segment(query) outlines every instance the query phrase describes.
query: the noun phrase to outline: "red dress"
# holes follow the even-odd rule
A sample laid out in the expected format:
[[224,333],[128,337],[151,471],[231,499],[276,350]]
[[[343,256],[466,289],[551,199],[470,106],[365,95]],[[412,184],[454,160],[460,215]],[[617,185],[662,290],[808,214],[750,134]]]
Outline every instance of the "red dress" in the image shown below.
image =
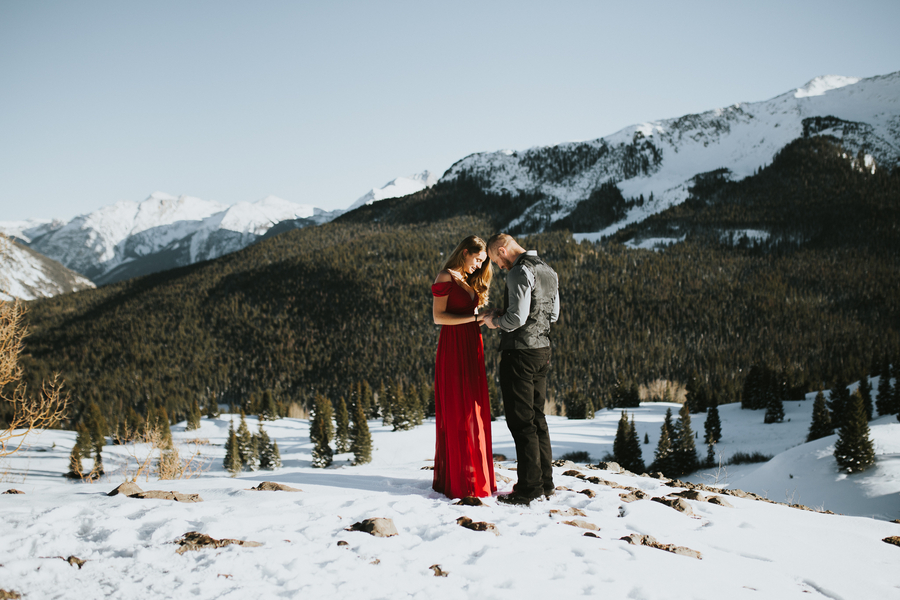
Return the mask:
[[[480,328],[473,322],[459,325],[442,325],[436,356],[435,380],[436,444],[433,489],[451,498],[490,496],[496,489],[493,466],[490,405],[485,370],[484,351]],[[465,289],[455,281],[433,284],[432,292],[435,297],[448,296],[447,311],[455,314],[472,315],[477,307],[477,295],[473,300]]]

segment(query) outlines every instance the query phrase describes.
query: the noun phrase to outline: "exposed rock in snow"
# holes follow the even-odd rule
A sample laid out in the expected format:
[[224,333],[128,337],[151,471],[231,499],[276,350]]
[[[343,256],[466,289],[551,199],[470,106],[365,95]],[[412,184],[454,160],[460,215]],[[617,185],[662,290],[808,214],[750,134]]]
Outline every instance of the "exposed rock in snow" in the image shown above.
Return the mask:
[[94,282],[66,268],[58,262],[48,258],[23,245],[7,239],[0,239],[0,299],[7,300],[18,298],[22,300],[31,300],[95,287]]

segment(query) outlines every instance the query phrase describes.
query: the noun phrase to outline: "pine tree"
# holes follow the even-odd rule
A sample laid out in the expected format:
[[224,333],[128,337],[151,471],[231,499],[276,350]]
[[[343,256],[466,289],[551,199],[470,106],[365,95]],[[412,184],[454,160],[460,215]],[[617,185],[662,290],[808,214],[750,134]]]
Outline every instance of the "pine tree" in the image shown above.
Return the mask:
[[647,432],[645,432],[644,441],[643,443],[646,445],[649,445],[649,436]]
[[645,463],[644,463],[639,439],[634,420],[634,416],[632,413],[629,428],[627,443],[628,451],[630,462],[629,466],[621,465],[628,470],[640,474],[646,471]]
[[892,391],[890,396],[891,400],[888,407],[889,414],[898,414],[898,420],[900,420],[900,359],[895,358],[891,368],[891,373],[893,381]]
[[365,464],[371,461],[371,437],[367,422],[367,408],[364,395],[358,399],[353,408],[351,432],[351,450],[354,455],[353,465],[358,465]]
[[702,397],[703,384],[698,373],[694,370],[689,377],[686,386],[686,398],[685,402],[688,406],[689,412],[696,414],[705,408],[705,403]]
[[389,392],[386,388],[384,381],[382,381],[379,388],[377,403],[382,419],[382,426],[388,426],[392,424],[392,419],[393,413],[391,404],[391,400]]
[[615,461],[624,468],[626,463],[630,462],[628,443],[629,423],[626,411],[622,410],[618,423],[617,430],[614,440],[613,447],[613,454]]
[[654,460],[651,465],[651,469],[666,474],[672,472],[672,436],[673,430],[671,409],[669,408],[660,430],[660,437],[654,455]]
[[239,450],[239,442],[234,429],[233,421],[231,421],[229,427],[229,432],[225,447],[224,467],[233,477],[241,471],[242,467]]
[[889,361],[885,358],[882,362],[879,374],[878,394],[876,401],[876,406],[879,416],[883,416],[888,414],[892,414],[891,410],[892,406],[891,371]]
[[590,398],[576,387],[572,386],[566,393],[563,398],[563,402],[566,409],[566,417],[569,419],[593,419],[595,415],[593,403],[591,402]]
[[411,429],[412,425],[409,413],[409,408],[402,385],[399,381],[395,380],[390,383],[388,394],[390,400],[391,422],[394,431],[407,430]]
[[246,421],[246,417],[242,409],[240,415],[240,422],[236,433],[237,443],[237,455],[242,467],[251,470],[255,470],[257,465],[258,453],[253,434],[250,431]]
[[409,407],[409,411],[411,423],[414,426],[420,426],[424,421],[425,416],[424,411],[424,404],[415,385],[411,385],[406,393],[407,403]]
[[336,453],[344,453],[350,451],[349,414],[345,400],[342,395],[338,401],[335,416],[336,427],[335,432],[335,449]]
[[91,470],[90,477],[92,481],[97,479],[105,474],[102,458],[102,446],[94,446],[94,463]]
[[91,439],[91,448],[103,448],[105,444],[105,439],[109,432],[109,426],[100,408],[96,402],[91,402],[88,408],[88,421],[87,426],[89,430]]
[[859,383],[858,389],[862,397],[865,411],[867,416],[867,420],[871,421],[874,416],[874,409],[872,397],[872,388],[868,378],[868,376],[863,376]]
[[831,414],[827,408],[822,390],[820,389],[815,398],[812,413],[812,419],[808,435],[806,441],[810,442],[833,434],[833,428],[831,420]]
[[281,467],[280,455],[277,448],[277,444],[271,440],[267,433],[263,428],[262,422],[260,422],[258,432],[256,436],[257,441],[257,445],[259,449],[259,469],[270,470]]
[[220,414],[218,403],[215,394],[209,393],[206,404],[206,414],[207,418],[212,419],[218,418]]
[[282,468],[282,462],[278,445],[276,440],[273,440],[271,454],[272,452],[271,463],[274,468]]
[[681,476],[696,470],[698,462],[693,432],[691,428],[691,417],[687,405],[682,405],[678,419],[675,424],[672,442],[673,450],[672,455],[673,475]]
[[66,477],[72,479],[81,479],[83,476],[82,452],[78,444],[76,443],[71,450],[69,460],[69,470],[66,474]]
[[768,369],[764,366],[752,365],[747,376],[744,380],[741,405],[742,409],[748,409],[755,410],[763,407],[763,394],[765,377],[765,373]]
[[773,378],[767,391],[766,398],[766,412],[764,416],[764,422],[769,423],[782,422],[785,416],[782,395],[777,380]]
[[840,428],[838,438],[835,446],[834,455],[840,468],[849,473],[854,473],[863,471],[874,465],[875,459],[874,447],[869,435],[869,429],[862,397],[857,390],[851,397],[846,413],[846,417]]
[[187,421],[185,429],[187,431],[199,429],[202,416],[199,406],[196,399],[194,399]]
[[266,389],[263,395],[261,408],[259,412],[259,417],[260,421],[269,420],[276,420],[279,416],[279,415],[274,395],[271,389]]
[[704,426],[705,433],[704,442],[708,445],[714,445],[721,441],[721,423],[717,405],[713,403],[710,406],[707,412],[707,417]]
[[330,400],[321,394],[317,394],[314,401],[314,410],[310,427],[310,439],[314,446],[312,453],[312,466],[318,468],[328,467],[333,462],[333,452],[329,444],[332,434],[332,406]]
[[845,420],[850,398],[848,385],[841,375],[833,383],[827,403],[831,413],[831,418],[832,424],[836,427],[840,427]]

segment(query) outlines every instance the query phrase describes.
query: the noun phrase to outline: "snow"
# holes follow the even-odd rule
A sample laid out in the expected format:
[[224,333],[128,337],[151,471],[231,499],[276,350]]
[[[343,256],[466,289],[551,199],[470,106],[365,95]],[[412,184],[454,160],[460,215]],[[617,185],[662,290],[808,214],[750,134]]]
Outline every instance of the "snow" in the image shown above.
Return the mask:
[[380,188],[374,188],[354,202],[347,210],[348,212],[377,201],[381,200],[409,195],[433,186],[438,180],[437,176],[426,170],[423,172],[405,177],[399,177],[392,180]]
[[21,300],[32,300],[72,291],[94,288],[94,284],[89,280],[72,272],[64,273],[60,265],[21,245],[10,240],[0,239],[0,302],[17,298]]
[[834,75],[827,75],[814,78],[804,86],[797,89],[794,95],[795,98],[801,98],[824,95],[826,92],[857,83],[861,79],[854,77],[849,77]]
[[[756,449],[777,454],[771,462],[751,467],[740,479],[780,493],[786,469],[793,473],[796,481],[825,494],[824,508],[846,503],[846,516],[824,514],[728,496],[733,509],[690,500],[693,518],[650,500],[622,503],[618,490],[561,474],[571,468],[659,496],[678,490],[653,479],[571,465],[555,468],[555,484],[572,489],[526,507],[507,507],[488,497],[485,507],[456,506],[430,489],[434,438],[434,420],[408,432],[394,432],[372,420],[373,463],[354,467],[343,453],[329,469],[312,469],[308,421],[283,418],[263,425],[281,449],[284,467],[272,472],[246,472],[232,479],[221,468],[229,417],[202,421],[201,430],[185,432],[183,423],[173,427],[173,436],[185,449],[187,439],[209,440],[201,449],[211,465],[196,478],[172,481],[137,480],[141,488],[200,494],[204,502],[193,504],[105,496],[123,480],[130,451],[142,456],[142,447],[105,446],[104,463],[109,474],[95,484],[71,483],[61,477],[76,434],[68,431],[46,431],[29,436],[27,449],[6,461],[6,485],[24,491],[25,495],[3,495],[0,559],[1,586],[34,598],[132,598],[189,596],[199,598],[290,597],[445,599],[546,597],[675,598],[900,598],[897,548],[881,541],[888,535],[900,535],[900,525],[859,515],[871,512],[866,499],[881,497],[893,501],[883,519],[900,517],[900,425],[884,417],[871,424],[879,465],[870,472],[841,478],[828,454],[828,439],[803,445],[812,401],[786,403],[787,422],[764,426],[761,411],[743,411],[732,405],[721,407],[724,452]],[[555,457],[574,450],[587,450],[595,460],[611,449],[619,411],[600,410],[593,421],[549,418]],[[264,543],[259,548],[230,547],[177,554],[171,542],[189,531]],[[652,534],[657,540],[701,551],[702,561],[620,541],[630,533]],[[633,411],[638,432],[656,437],[668,403],[645,403]],[[392,518],[400,534],[380,539],[344,528],[372,516]],[[600,527],[595,539],[549,512],[571,507],[585,511],[582,519]],[[515,448],[502,419],[493,423],[494,451],[513,458]],[[495,523],[500,535],[467,530],[455,524],[459,516]],[[302,488],[298,493],[248,491],[264,479]],[[88,560],[80,570],[57,558],[71,555]],[[497,472],[515,480],[514,461],[505,461]],[[645,460],[650,460],[656,440],[643,447]],[[429,566],[437,564],[449,576],[435,577]],[[702,415],[695,415],[693,429],[702,433]],[[512,482],[499,484],[502,493],[510,490]],[[576,492],[594,489],[594,499]],[[247,423],[254,432],[258,423],[250,416]]]

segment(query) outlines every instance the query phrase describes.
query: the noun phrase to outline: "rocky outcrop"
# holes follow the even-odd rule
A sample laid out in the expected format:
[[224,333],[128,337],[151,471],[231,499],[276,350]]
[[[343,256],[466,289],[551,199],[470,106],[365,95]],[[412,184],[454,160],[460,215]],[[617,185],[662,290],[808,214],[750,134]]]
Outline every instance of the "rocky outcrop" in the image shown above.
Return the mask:
[[375,537],[389,537],[399,535],[399,534],[392,520],[388,518],[370,518],[356,523],[345,529],[348,531],[358,531],[368,533]]
[[179,554],[183,554],[188,551],[197,551],[208,548],[220,548],[232,545],[236,545],[246,547],[257,547],[262,546],[262,543],[252,541],[232,539],[215,539],[208,535],[193,531],[186,534],[174,542],[180,546],[176,552]]
[[634,533],[619,539],[633,545],[641,545],[659,549],[676,554],[690,557],[698,559],[703,559],[700,552],[686,547],[669,544],[659,543],[653,536]]
[[298,492],[302,492],[301,489],[291,487],[283,484],[272,482],[265,481],[260,483],[259,485],[250,489],[254,491],[275,491]]
[[184,494],[174,491],[151,490],[128,495],[129,498],[146,499],[157,499],[170,500],[183,503],[194,503],[203,501],[199,494]]
[[463,516],[457,519],[457,524],[465,528],[475,531],[489,531],[499,536],[499,532],[495,524],[487,522],[474,522],[471,518]]

